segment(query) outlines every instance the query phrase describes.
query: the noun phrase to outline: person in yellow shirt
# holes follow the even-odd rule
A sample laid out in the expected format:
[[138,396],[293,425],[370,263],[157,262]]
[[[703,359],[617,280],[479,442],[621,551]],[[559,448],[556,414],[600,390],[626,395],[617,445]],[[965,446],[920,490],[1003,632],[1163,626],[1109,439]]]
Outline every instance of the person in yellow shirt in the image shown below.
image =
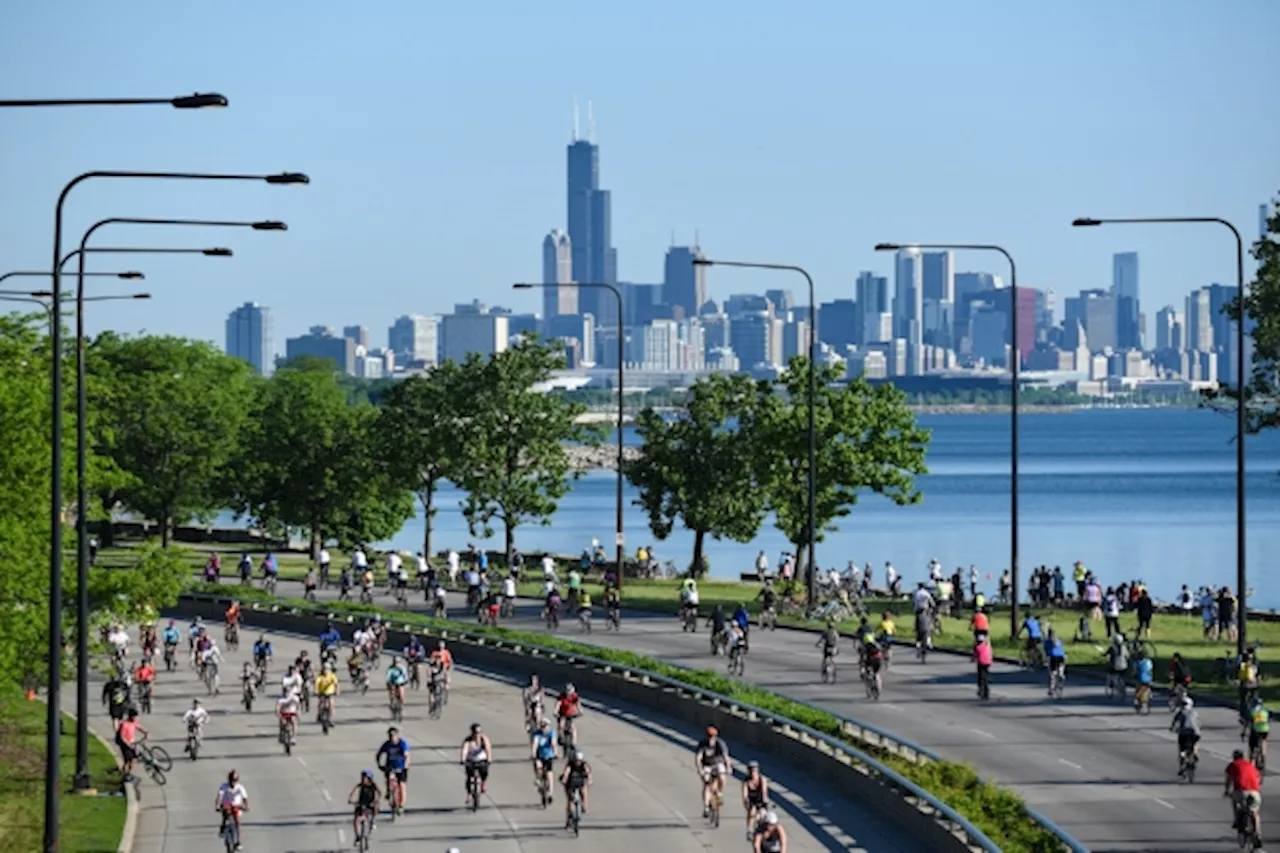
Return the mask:
[[326,665],[320,674],[316,677],[314,691],[319,698],[320,706],[327,702],[329,706],[330,721],[334,721],[336,714],[336,697],[339,691],[339,681],[331,666]]
[[893,638],[895,636],[896,626],[894,619],[894,614],[890,611],[886,611],[883,615],[882,619],[878,627],[878,633],[883,637]]

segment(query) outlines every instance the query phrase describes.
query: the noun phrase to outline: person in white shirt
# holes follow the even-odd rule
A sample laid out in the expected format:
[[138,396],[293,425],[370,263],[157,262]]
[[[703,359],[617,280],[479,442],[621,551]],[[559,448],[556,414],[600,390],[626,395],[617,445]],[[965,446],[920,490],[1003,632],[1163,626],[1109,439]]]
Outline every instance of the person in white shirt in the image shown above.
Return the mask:
[[833,567],[828,572],[828,583],[833,588],[839,588],[841,578],[839,571]]
[[975,565],[971,565],[969,572],[970,594],[971,597],[975,597],[979,580],[979,573]]
[[503,597],[514,606],[515,600],[517,593],[517,586],[514,578],[508,576],[503,583]]
[[442,584],[435,587],[435,608],[442,617],[447,613],[447,590]]
[[303,677],[296,671],[295,667],[290,665],[281,680],[282,690],[286,693],[300,696],[303,686]]
[[352,639],[352,644],[354,648],[363,652],[372,645],[374,637],[374,631],[363,628],[358,628],[353,632]]
[[755,566],[757,575],[760,577],[764,577],[768,572],[769,568],[769,561],[765,551],[761,550],[757,557]]
[[886,582],[888,587],[892,588],[897,580],[898,574],[896,568],[888,560],[885,565]]
[[220,686],[219,667],[222,661],[222,655],[220,650],[215,641],[211,639],[211,644],[203,653],[201,657],[201,663],[210,674],[212,685],[212,691],[216,696],[220,691]]
[[400,555],[396,551],[391,551],[386,554],[386,569],[389,582],[393,581],[398,578],[402,562]]
[[558,581],[554,559],[548,554],[544,554],[541,560],[541,568],[545,580],[554,581]]
[[291,741],[296,739],[297,729],[297,719],[300,709],[300,698],[297,694],[284,690],[277,702],[277,713],[279,720],[288,726]]
[[447,567],[450,587],[456,585],[457,577],[460,567],[460,558],[458,552],[454,549],[450,548],[447,555]]
[[929,567],[929,575],[932,582],[936,584],[938,580],[942,580],[943,572],[941,565],[937,559],[933,558],[930,562]]
[[107,640],[115,652],[122,657],[126,656],[130,640],[129,636],[122,625],[116,624],[108,635]]
[[244,786],[240,784],[237,772],[233,770],[229,773],[227,781],[220,785],[215,798],[215,809],[222,813],[225,827],[225,821],[229,817],[233,820],[237,829],[237,837],[242,837],[240,830],[240,813],[249,808],[247,792]]
[[[193,731],[198,745],[202,741],[203,727],[209,717],[208,712],[202,707],[199,699],[193,699],[192,706],[183,716],[183,720],[189,732]],[[183,751],[189,751],[189,746]]]
[[352,564],[357,573],[362,573],[368,566],[367,556],[362,548],[358,547],[352,553]]
[[934,599],[933,597],[922,581],[913,595],[913,604],[915,613],[920,613],[927,610],[931,610],[934,606]]
[[417,574],[420,578],[428,574],[429,570],[429,562],[422,552],[418,552],[416,556],[416,564]]

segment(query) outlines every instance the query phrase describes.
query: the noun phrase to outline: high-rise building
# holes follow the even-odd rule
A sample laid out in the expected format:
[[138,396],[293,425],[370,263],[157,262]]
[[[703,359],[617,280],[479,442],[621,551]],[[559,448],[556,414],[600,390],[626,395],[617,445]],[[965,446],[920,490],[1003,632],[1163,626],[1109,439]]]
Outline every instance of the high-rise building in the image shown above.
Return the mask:
[[388,330],[388,348],[395,356],[396,362],[407,365],[418,363],[428,366],[435,364],[438,356],[438,318],[418,315],[403,315],[395,320]]
[[543,288],[543,319],[565,314],[575,314],[578,309],[578,297],[577,288],[573,286],[572,249],[570,236],[554,228],[543,240],[543,272],[542,283],[547,286]]
[[864,331],[870,326],[878,329],[879,315],[893,311],[887,277],[876,275],[869,271],[861,271],[858,276],[855,285],[855,300],[860,318],[855,328],[855,343],[858,345],[882,338],[867,338]]
[[758,310],[756,311],[745,311],[732,315],[729,328],[731,348],[736,355],[744,370],[750,370],[763,365],[772,365],[777,363],[773,357],[772,335],[773,319],[769,311]]
[[922,256],[919,249],[908,247],[898,251],[895,260],[895,285],[893,306],[894,322],[894,336],[905,340],[907,348],[906,363],[906,375],[920,375],[920,360],[923,341],[923,279]]
[[827,344],[839,353],[843,354],[847,348],[859,344],[862,321],[856,301],[847,299],[838,299],[831,302],[820,304],[818,310],[818,324],[820,331],[820,342]]
[[1117,343],[1116,302],[1110,293],[1103,290],[1096,289],[1081,291],[1078,297],[1065,299],[1064,313],[1066,321],[1077,320],[1086,332],[1089,348],[1094,354],[1109,348],[1113,350],[1119,348]]
[[586,368],[595,366],[595,349],[596,339],[594,319],[592,315],[564,314],[543,319],[544,333],[548,338],[560,340],[566,347],[577,346],[577,366]]
[[342,328],[343,336],[349,338],[354,341],[357,346],[368,348],[370,337],[368,328],[362,325],[349,325]]
[[[597,282],[617,284],[617,256],[611,240],[611,199],[609,191],[600,189],[599,170],[599,149],[594,140],[594,122],[588,106],[588,139],[579,139],[575,109],[574,135],[567,151],[567,226],[571,249],[572,280],[578,283]],[[594,314],[600,327],[616,325],[617,305],[612,293],[603,288],[581,288],[577,306],[580,312]]]
[[225,350],[228,354],[247,362],[261,375],[270,376],[274,370],[274,348],[272,316],[270,308],[247,301],[228,315],[225,328]]
[[1213,352],[1215,343],[1212,309],[1210,292],[1208,288],[1201,288],[1194,291],[1187,297],[1185,313],[1186,335],[1186,349],[1205,353]]
[[1182,350],[1182,338],[1183,315],[1170,304],[1160,309],[1156,315],[1156,329],[1155,334],[1157,350]]
[[1118,349],[1143,349],[1144,336],[1140,321],[1139,276],[1139,258],[1137,252],[1126,252],[1113,255],[1113,274],[1110,292],[1116,306],[1116,338]]
[[705,267],[694,263],[694,259],[701,259],[705,257],[698,246],[671,246],[665,256],[663,283],[661,293],[661,302],[673,307],[678,306],[682,308],[684,317],[695,317],[707,300],[707,291],[705,277]]
[[355,355],[358,344],[351,336],[337,336],[331,328],[317,325],[310,328],[306,335],[286,340],[286,359],[291,360],[302,357],[308,357],[331,360],[338,370],[347,375],[355,375]]
[[484,310],[450,314],[443,317],[440,331],[441,337],[441,358],[445,361],[464,362],[470,354],[477,353],[486,358],[506,350],[510,337],[508,316]]
[[955,299],[954,255],[950,250],[939,252],[927,252],[922,255],[922,273],[923,299],[954,303]]

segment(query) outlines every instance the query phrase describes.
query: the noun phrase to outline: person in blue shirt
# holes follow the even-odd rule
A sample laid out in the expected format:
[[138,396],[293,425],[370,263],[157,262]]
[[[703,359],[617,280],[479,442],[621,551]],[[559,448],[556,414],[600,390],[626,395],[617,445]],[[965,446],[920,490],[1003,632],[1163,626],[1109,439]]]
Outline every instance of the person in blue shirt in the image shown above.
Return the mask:
[[551,795],[554,789],[553,784],[553,776],[554,762],[557,752],[557,735],[549,719],[544,718],[540,722],[538,729],[534,733],[531,745],[531,756],[535,764],[535,779],[538,773],[542,774],[542,781],[547,792],[548,803],[551,802]]
[[1034,615],[1029,613],[1024,619],[1023,623],[1019,631],[1019,636],[1025,631],[1027,636],[1025,648],[1029,657],[1038,652],[1043,641],[1043,633],[1039,621]]
[[406,797],[408,772],[410,764],[410,747],[400,736],[397,728],[391,726],[388,730],[388,739],[381,745],[375,757],[378,766],[385,774],[387,781],[387,793],[389,800],[393,797],[391,780],[394,776],[396,782],[392,805],[397,812],[402,814]]
[[253,656],[255,664],[265,669],[273,655],[272,645],[266,638],[266,634],[262,634],[254,644],[253,649]]
[[749,630],[750,616],[745,604],[741,602],[733,615],[733,620],[745,634]]
[[181,636],[181,632],[176,627],[175,621],[171,619],[162,634],[163,643],[167,647],[171,646],[176,647],[180,640]]
[[331,622],[327,622],[325,630],[319,636],[320,653],[322,662],[326,653],[332,651],[336,656],[336,650],[341,641],[341,635]]
[[1153,663],[1145,651],[1141,651],[1139,659],[1135,662],[1135,680],[1136,684],[1135,697],[1135,707],[1142,708],[1149,704],[1150,694],[1154,676],[1154,668]]

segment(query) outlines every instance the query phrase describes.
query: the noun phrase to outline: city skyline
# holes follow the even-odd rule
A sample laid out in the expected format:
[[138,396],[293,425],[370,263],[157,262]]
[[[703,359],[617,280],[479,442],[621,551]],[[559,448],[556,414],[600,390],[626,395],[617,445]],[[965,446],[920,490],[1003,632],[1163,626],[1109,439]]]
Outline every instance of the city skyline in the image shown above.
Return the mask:
[[[293,225],[290,240],[267,245],[236,239],[236,260],[215,270],[170,259],[147,259],[157,298],[148,306],[104,305],[89,317],[89,330],[158,331],[218,341],[228,308],[249,300],[272,306],[278,342],[322,321],[384,326],[397,315],[442,313],[466,299],[534,308],[505,294],[512,281],[539,278],[537,242],[552,226],[567,230],[560,145],[572,136],[572,101],[593,102],[597,142],[605,147],[599,186],[611,193],[611,244],[620,281],[658,282],[671,232],[715,256],[804,264],[815,275],[819,303],[849,296],[860,270],[893,272],[870,248],[879,240],[997,240],[1015,252],[1024,284],[1065,294],[1110,287],[1112,254],[1133,250],[1141,254],[1148,334],[1159,306],[1179,303],[1191,288],[1232,279],[1230,246],[1212,233],[1140,228],[1071,232],[1076,215],[1222,215],[1253,237],[1258,208],[1280,185],[1280,169],[1269,152],[1280,118],[1253,105],[1280,12],[1273,3],[1246,1],[1213,9],[1133,2],[1098,16],[1085,7],[1002,10],[922,3],[911,21],[921,60],[904,66],[892,44],[904,20],[894,11],[815,4],[812,16],[783,17],[749,4],[735,15],[734,38],[705,39],[698,32],[723,22],[714,7],[680,11],[687,26],[674,33],[649,11],[609,9],[607,23],[636,41],[582,40],[582,56],[548,58],[542,47],[577,5],[563,4],[564,15],[519,16],[520,26],[500,27],[478,48],[459,36],[481,26],[482,13],[463,7],[429,13],[404,1],[372,13],[301,16],[233,1],[214,22],[183,8],[160,20],[139,9],[86,8],[63,44],[79,61],[43,68],[37,94],[218,88],[236,104],[216,121],[175,123],[150,114],[95,114],[95,146],[81,147],[71,116],[41,113],[21,143],[8,136],[0,163],[0,249],[21,267],[47,238],[47,211],[67,178],[89,168],[257,169],[287,164],[314,174],[305,194],[108,185],[87,187],[67,212],[71,232],[103,215],[278,217]],[[18,10],[0,35],[0,65],[14,81],[36,65],[35,34],[53,26],[58,12],[39,5]],[[788,284],[716,269],[707,278],[711,298]],[[352,54],[355,72],[328,67],[307,45],[331,43]],[[847,108],[848,81],[883,75],[896,84],[861,94],[856,110]],[[986,258],[957,253],[956,270],[1008,274]],[[411,33],[428,29],[445,34],[439,51],[413,51]],[[676,59],[667,67],[645,71],[655,43]],[[198,24],[210,37],[195,45],[168,37]],[[866,47],[854,52],[834,49],[855,29]],[[1100,47],[1083,67],[1071,45],[1084,42]],[[419,269],[408,261],[420,241],[431,264]],[[573,73],[584,61],[596,68],[588,87]],[[974,42],[1000,42],[1002,51],[974,54]],[[754,61],[768,31],[771,63]],[[287,27],[299,37],[284,44],[269,33]]]

